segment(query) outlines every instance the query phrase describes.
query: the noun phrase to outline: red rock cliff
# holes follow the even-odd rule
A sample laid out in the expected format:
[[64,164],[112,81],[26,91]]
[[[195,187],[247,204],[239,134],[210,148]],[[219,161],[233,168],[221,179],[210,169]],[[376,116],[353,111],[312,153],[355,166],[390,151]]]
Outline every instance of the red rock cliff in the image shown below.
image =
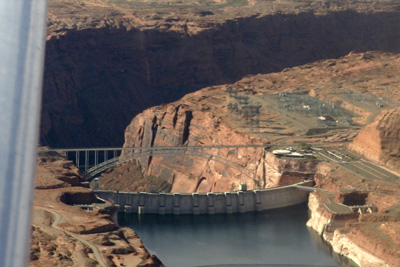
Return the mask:
[[400,108],[385,111],[375,119],[375,121],[363,128],[349,147],[354,151],[379,164],[384,165],[394,170],[399,170],[400,164],[400,145],[399,141],[400,137]]
[[249,74],[268,73],[327,58],[337,58],[353,51],[376,50],[398,52],[400,46],[398,32],[399,18],[395,4],[386,6],[375,3],[372,12],[369,3],[320,5],[320,1],[285,1],[281,4],[275,3],[272,8],[270,1],[254,1],[248,6],[220,9],[216,12],[201,13],[197,10],[178,9],[173,7],[173,0],[170,8],[159,10],[153,8],[136,10],[118,6],[121,1],[93,1],[51,0],[49,8],[43,98],[41,142],[52,147],[122,146],[123,142],[123,131],[135,115],[152,106],[175,101],[186,94],[207,86],[233,82]]
[[[235,149],[214,149],[203,152],[216,155],[231,162],[235,165],[222,163],[208,158],[176,155],[163,157],[152,157],[139,160],[147,173],[167,180],[172,186],[172,192],[220,192],[237,190],[240,184],[247,184],[249,189],[271,187],[292,183],[308,177],[315,167],[315,162],[303,160],[277,159],[274,155],[263,148],[241,148],[236,151]],[[151,108],[135,117],[125,131],[125,147],[178,146],[197,146],[240,145],[263,144],[262,140],[248,134],[232,128],[229,123],[230,118],[227,112],[225,86],[202,90],[188,95],[179,101],[167,105]],[[235,168],[238,164],[241,168]]]

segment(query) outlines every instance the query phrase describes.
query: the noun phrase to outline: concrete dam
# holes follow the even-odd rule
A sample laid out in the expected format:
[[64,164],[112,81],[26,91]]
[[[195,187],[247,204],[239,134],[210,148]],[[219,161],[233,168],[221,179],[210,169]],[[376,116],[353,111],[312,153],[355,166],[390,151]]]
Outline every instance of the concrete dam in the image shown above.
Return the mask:
[[194,193],[190,194],[170,193],[123,192],[121,191],[93,190],[99,198],[112,202],[118,207],[118,212],[134,213],[171,214],[179,215],[180,214],[206,214],[229,213],[241,213],[255,211],[261,211],[278,208],[286,207],[306,202],[310,191],[313,191],[313,181],[304,181],[299,183],[275,188],[244,191],[217,193]]

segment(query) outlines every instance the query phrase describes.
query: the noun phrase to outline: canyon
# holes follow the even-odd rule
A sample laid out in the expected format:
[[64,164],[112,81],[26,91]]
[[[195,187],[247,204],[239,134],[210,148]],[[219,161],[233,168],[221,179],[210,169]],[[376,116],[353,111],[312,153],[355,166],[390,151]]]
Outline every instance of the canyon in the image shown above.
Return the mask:
[[[310,194],[309,205],[311,216],[308,225],[332,245],[335,252],[362,266],[395,266],[399,258],[399,219],[397,183],[367,179],[319,158],[303,159],[275,158],[272,149],[292,146],[300,149],[316,146],[347,148],[394,172],[398,172],[399,69],[399,4],[394,1],[187,1],[183,4],[172,1],[164,2],[86,0],[49,0],[49,7],[42,109],[41,144],[53,147],[92,147],[123,146],[127,147],[262,144],[266,149],[257,150],[243,149],[210,151],[252,172],[250,176],[212,160],[188,156],[168,157],[148,157],[121,165],[104,173],[99,180],[101,188],[116,190],[170,192],[215,192],[234,191],[244,183],[249,189],[266,188],[289,184],[305,179],[314,179],[317,188],[324,189]],[[88,188],[83,188],[77,170],[68,162],[56,155],[57,160],[46,161],[39,158],[31,259],[31,265],[38,266],[48,258],[57,265],[67,261],[95,265],[94,253],[84,243],[63,247],[59,244],[71,244],[71,234],[78,234],[100,248],[109,264],[120,267],[134,257],[133,263],[145,266],[160,266],[158,259],[150,257],[132,230],[118,228],[102,210],[87,212],[67,204],[76,201],[79,205],[95,201]],[[340,113],[335,127],[317,124],[317,116],[303,109],[290,110],[285,104],[291,97],[333,107],[329,110]],[[327,209],[327,202],[347,205],[375,205],[377,212],[365,214],[344,214]],[[250,105],[260,106],[259,115],[246,117],[237,96],[246,98]],[[48,209],[63,215],[57,229],[52,226],[54,219]],[[84,251],[76,258],[71,257],[72,251]],[[63,240],[54,237],[63,231]],[[45,180],[40,177],[51,169]]]
[[[221,144],[265,144],[266,150],[258,153],[219,151],[220,155],[238,162],[247,168],[255,171],[254,179],[247,179],[238,173],[215,162],[189,156],[169,158],[157,157],[141,159],[137,162],[143,167],[142,172],[169,184],[172,192],[220,192],[238,189],[239,184],[246,184],[249,189],[272,187],[305,179],[312,178],[316,181],[316,187],[328,191],[310,194],[309,207],[312,215],[307,225],[316,230],[332,247],[335,253],[346,257],[340,260],[343,265],[356,264],[362,266],[395,266],[399,256],[398,229],[399,216],[397,190],[398,181],[371,180],[331,163],[317,160],[276,158],[268,146],[303,146],[307,144],[315,147],[322,143],[326,146],[348,148],[373,160],[369,155],[385,154],[377,164],[392,163],[386,167],[396,172],[397,126],[399,93],[397,89],[388,91],[388,87],[398,88],[399,80],[393,77],[400,67],[398,54],[369,52],[364,53],[352,53],[335,60],[330,59],[288,69],[283,72],[249,76],[233,84],[214,86],[189,94],[175,102],[150,108],[135,117],[125,131],[125,147],[216,145]],[[227,88],[239,91],[255,102],[280,92],[292,95],[294,87],[328,103],[337,103],[352,111],[353,120],[359,122],[347,127],[332,127],[321,133],[295,123],[281,122],[284,115],[280,109],[263,107],[260,112],[265,120],[260,119],[259,129],[255,131],[245,118],[229,110],[230,97]],[[100,177],[100,183],[111,182],[117,171],[122,181],[130,181],[131,190],[135,192],[134,177],[129,172],[121,174],[127,166],[123,165]],[[329,208],[331,203],[348,207],[356,205],[373,205],[377,212],[361,214],[340,208],[336,211]],[[367,100],[372,93],[376,95],[376,100],[382,99],[388,109],[376,105],[375,100]],[[342,92],[351,87],[351,102],[348,95]],[[114,190],[124,190],[114,182]],[[278,124],[280,135],[275,134]],[[361,101],[355,98],[366,97]],[[229,180],[225,175],[229,172]]]
[[[398,227],[399,218],[397,186],[399,181],[371,180],[331,163],[318,160],[276,158],[268,145],[302,146],[306,144],[317,146],[322,143],[326,146],[348,148],[373,160],[380,158],[377,162],[396,172],[396,157],[398,134],[397,130],[399,90],[387,90],[388,87],[398,88],[399,80],[395,76],[400,67],[400,57],[395,54],[375,52],[352,53],[335,60],[330,59],[300,66],[277,73],[249,76],[233,84],[214,86],[187,95],[178,101],[150,108],[135,117],[125,131],[125,147],[216,145],[221,144],[265,144],[266,150],[258,153],[219,151],[220,155],[238,162],[247,168],[255,171],[255,179],[246,179],[239,173],[215,162],[198,158],[160,157],[146,158],[138,161],[142,167],[140,172],[169,184],[171,192],[220,192],[238,189],[239,184],[246,184],[249,189],[272,187],[313,177],[316,187],[328,191],[310,193],[309,205],[311,216],[308,225],[330,243],[335,252],[346,257],[340,260],[343,265],[356,264],[362,266],[395,266],[399,258]],[[278,92],[289,94],[296,88],[328,103],[341,100],[340,104],[353,112],[353,120],[360,122],[348,127],[332,127],[321,134],[317,131],[311,134],[309,128],[293,123],[281,122],[284,115],[275,105],[270,109],[263,107],[260,112],[265,120],[260,119],[259,129],[255,131],[245,118],[229,110],[230,97],[227,88],[239,90],[253,101],[259,101]],[[128,183],[131,191],[139,191],[147,187],[135,187],[135,177],[128,170],[130,164],[123,164],[100,177],[99,181],[104,189],[114,185],[113,190],[125,190],[117,183]],[[330,204],[349,207],[356,205],[373,205],[377,212],[361,214],[341,208],[332,210]],[[388,109],[382,108],[369,98],[372,93],[377,95],[376,100],[383,99]],[[352,88],[351,98],[342,92],[347,88]],[[381,153],[387,157],[370,157]],[[281,134],[276,136],[277,125]],[[114,182],[117,173],[120,181]],[[366,97],[361,102],[358,97]],[[229,180],[225,175],[229,172]]]
[[[255,103],[259,103],[277,92],[289,92],[296,88],[326,102],[341,101],[340,104],[355,111],[353,115],[354,120],[368,122],[382,110],[374,104],[365,106],[354,105],[340,97],[348,97],[342,92],[346,88],[367,93],[364,88],[374,86],[374,93],[383,97],[387,94],[386,85],[380,88],[378,84],[387,84],[387,86],[398,86],[397,78],[389,81],[386,76],[392,77],[399,69],[399,59],[397,55],[373,52],[359,54],[353,53],[336,60],[328,60],[288,69],[284,72],[253,76],[249,76],[233,84],[209,87],[187,95],[180,100],[169,104],[149,108],[133,119],[125,131],[125,147],[188,146],[204,145],[208,146],[226,144],[234,145],[249,144],[271,146],[300,146],[306,144],[321,143],[344,146],[354,138],[362,125],[358,124],[351,127],[322,127],[323,133],[310,134],[311,130],[321,129],[309,122],[309,127],[284,120],[285,116],[292,116],[276,108],[275,104],[268,102],[260,109],[259,128],[255,130],[243,116],[229,110],[229,104],[234,102],[227,92],[228,87],[237,90]],[[171,192],[197,192],[200,186],[206,192],[213,191],[218,192],[231,191],[238,188],[239,184],[246,184],[249,189],[274,187],[310,177],[316,171],[318,160],[300,160],[284,158],[278,159],[272,153],[272,149],[248,151],[251,148],[234,151],[227,149],[213,152],[244,167],[252,172],[251,177],[245,177],[234,168],[228,168],[224,165],[215,161],[187,156],[161,157],[150,157],[138,160],[145,174],[157,177],[171,185]],[[112,171],[104,175],[104,182],[111,180],[114,175]],[[354,145],[368,128],[368,126],[355,138]],[[122,180],[133,180],[132,174],[127,173]],[[383,78],[380,74],[383,64],[387,75]],[[394,89],[392,97],[400,97]],[[305,118],[295,117],[295,120],[301,120]],[[396,102],[386,104],[396,106]],[[396,127],[392,123],[389,129]],[[365,138],[371,141],[377,138]],[[398,132],[393,130],[392,136]],[[388,138],[395,142],[396,138]],[[363,81],[355,83],[356,79]]]
[[352,150],[381,165],[386,166],[390,169],[398,172],[400,165],[398,156],[399,154],[399,145],[398,141],[400,136],[398,127],[399,123],[399,108],[396,108],[383,113],[372,123],[361,130],[350,147]]
[[121,134],[134,116],[149,107],[178,100],[186,94],[211,85],[232,83],[249,74],[277,72],[287,68],[324,59],[341,57],[352,51],[378,50],[388,52],[398,52],[399,34],[397,30],[399,19],[395,4],[376,4],[376,10],[370,11],[369,1],[352,7],[331,5],[318,8],[318,4],[307,6],[309,1],[304,1],[303,5],[294,3],[299,1],[288,1],[279,8],[280,12],[271,12],[270,4],[254,1],[250,7],[231,7],[227,9],[218,9],[209,15],[204,15],[197,9],[188,8],[180,9],[175,8],[138,10],[121,7],[111,1],[59,1],[50,1],[46,50],[41,131],[41,144],[53,147],[121,146],[125,140]]

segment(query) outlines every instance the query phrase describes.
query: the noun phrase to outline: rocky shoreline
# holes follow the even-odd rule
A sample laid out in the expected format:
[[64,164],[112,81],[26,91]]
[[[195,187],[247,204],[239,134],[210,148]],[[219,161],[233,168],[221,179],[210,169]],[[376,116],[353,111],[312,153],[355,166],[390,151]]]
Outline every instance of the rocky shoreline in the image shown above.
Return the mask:
[[[310,194],[308,205],[310,212],[310,218],[307,223],[307,226],[317,233],[320,237],[332,247],[333,253],[337,254],[338,261],[345,266],[396,266],[400,255],[398,233],[399,221],[397,211],[388,209],[387,205],[389,201],[384,199],[380,204],[372,195],[376,194],[383,198],[393,196],[391,190],[395,184],[383,183],[377,182],[377,184],[369,182],[360,183],[355,176],[345,171],[341,170],[339,172],[331,174],[321,182],[321,178],[316,178],[317,188],[323,188],[326,190],[318,190]],[[347,205],[343,204],[343,195],[354,194],[360,194],[365,191],[369,187],[368,196],[363,204],[367,208],[356,209],[351,205]],[[367,209],[373,204],[377,205],[376,209]],[[340,187],[333,187],[332,180],[335,180],[335,185]],[[353,185],[357,185],[357,190]]]
[[317,193],[311,193],[308,204],[310,212],[310,218],[306,225],[313,230],[326,242],[330,245],[334,253],[339,255],[335,257],[339,262],[345,266],[395,266],[387,263],[387,259],[383,259],[374,255],[374,254],[354,242],[354,237],[348,236],[346,232],[341,229],[349,221],[342,218],[337,218],[325,208],[323,206],[323,201],[317,197]]
[[111,217],[116,211],[115,207],[101,202],[81,179],[78,170],[71,161],[66,160],[62,155],[48,155],[44,157],[38,157],[37,163],[35,196],[34,203],[31,246],[30,253],[30,266],[142,266],[155,267],[164,266],[155,256],[151,256],[145,248],[142,242],[133,229],[118,226]]
[[[161,11],[153,7],[151,1],[136,3],[102,0],[49,0],[46,65],[44,84],[41,136],[41,143],[61,147],[120,145],[125,141],[125,146],[251,144],[277,144],[282,146],[323,143],[335,147],[351,143],[349,148],[377,163],[398,172],[400,147],[398,126],[400,113],[397,108],[400,95],[398,74],[400,67],[398,25],[399,2],[392,0],[378,1],[275,1],[249,0],[247,6],[229,6],[233,1],[197,1],[156,3]],[[314,176],[316,187],[325,190],[311,193],[309,203],[311,215],[308,225],[330,244],[335,252],[354,262],[342,264],[370,266],[396,266],[400,258],[400,192],[397,181],[368,180],[328,163],[277,159],[270,153],[254,153],[226,151],[220,155],[230,159],[237,158],[242,166],[257,170],[255,178],[243,178],[236,170],[225,170],[225,166],[208,160],[149,158],[142,160],[143,169],[127,164],[104,174],[103,185],[116,190],[130,186],[129,190],[148,190],[150,186],[145,177],[153,178],[151,187],[178,192],[213,191],[231,191],[244,182],[251,188],[276,186]],[[83,266],[96,265],[96,254],[92,246],[98,247],[105,261],[115,267],[131,262],[133,266],[161,266],[160,262],[150,256],[134,231],[117,227],[111,220],[110,213],[99,209],[89,213],[75,205],[93,202],[93,195],[80,179],[77,170],[58,156],[50,160],[38,159],[31,266],[72,264]],[[287,115],[270,95],[302,92],[318,101],[342,107],[353,113],[344,127],[333,128],[320,126],[310,129],[290,111]],[[254,131],[253,117],[245,119],[237,110],[238,102],[228,94],[228,89],[257,103],[262,103],[260,131]],[[349,209],[349,198],[360,200],[358,205],[375,205],[377,211],[361,213]],[[381,107],[355,99],[373,95]],[[385,109],[392,110],[381,114],[380,121],[363,128]],[[132,183],[132,173],[142,172],[143,177]],[[113,175],[118,175],[121,181],[114,182]],[[206,88],[177,100],[185,94]]]
[[[258,186],[268,187],[307,175],[312,174],[318,188],[326,190],[311,194],[310,201],[311,218],[308,225],[318,233],[325,240],[332,245],[334,251],[344,257],[343,264],[347,265],[378,266],[384,262],[387,266],[395,266],[399,257],[399,237],[398,233],[399,211],[397,204],[399,200],[398,180],[386,180],[379,177],[366,178],[332,163],[320,161],[299,161],[287,159],[276,159],[270,151],[256,156],[256,164],[249,164],[253,159],[240,154],[236,156],[242,160],[242,164],[254,167],[257,171],[256,180],[241,180],[251,188]],[[348,74],[346,78],[338,82],[344,87],[353,77],[362,77],[381,64],[387,65],[378,61],[389,59],[391,55],[371,52],[363,54],[352,54],[340,59],[317,63],[287,70],[283,73],[248,77],[232,85],[215,86],[187,95],[179,101],[149,109],[135,117],[127,128],[125,134],[126,146],[141,146],[190,145],[197,144],[210,145],[223,143],[236,144],[244,143],[281,142],[283,138],[276,135],[265,136],[257,132],[253,132],[227,114],[227,105],[229,98],[226,92],[227,88],[239,88],[250,91],[249,97],[275,92],[288,92],[293,85],[286,78],[306,72],[304,78],[292,79],[300,87],[306,87],[310,83],[309,79],[319,73],[321,80],[331,75],[333,67]],[[183,164],[171,164],[171,159],[153,159],[149,161],[143,160],[147,172],[162,178],[177,177],[168,181],[176,191],[194,190],[200,182],[209,181],[207,190],[221,190],[231,187],[239,182],[234,179],[227,180],[221,175],[224,170],[214,163],[188,160]],[[306,135],[285,125],[278,129],[287,136],[285,141],[297,146],[303,142],[312,143],[326,142],[327,147],[347,149],[346,145],[353,146],[352,140],[358,135],[358,130],[333,130],[329,133]],[[328,97],[336,94],[329,83],[320,82],[317,78],[317,86],[308,92],[316,97],[322,97],[327,101]],[[395,124],[387,124],[387,129],[378,124],[381,137],[390,132],[390,140],[398,140],[395,129]],[[279,115],[270,112],[267,117],[271,124]],[[386,147],[394,149],[388,153],[396,155],[398,146],[391,145]],[[370,136],[363,130],[355,142],[360,142],[361,136]],[[262,86],[269,87],[269,81],[278,88],[268,90]],[[394,56],[393,67],[397,69],[397,56]],[[187,167],[191,170],[192,176],[183,172]],[[361,214],[356,210],[351,206],[361,206]],[[370,121],[371,114],[364,117],[365,122]],[[363,162],[358,154],[354,160]],[[396,118],[398,112],[388,112]],[[279,128],[268,125],[272,131]],[[236,157],[233,153],[225,157]],[[338,77],[342,77],[342,73],[337,73]],[[392,165],[396,163],[392,156]],[[365,58],[371,58],[365,63]],[[398,121],[392,118],[388,121]],[[372,212],[366,211],[370,208]]]

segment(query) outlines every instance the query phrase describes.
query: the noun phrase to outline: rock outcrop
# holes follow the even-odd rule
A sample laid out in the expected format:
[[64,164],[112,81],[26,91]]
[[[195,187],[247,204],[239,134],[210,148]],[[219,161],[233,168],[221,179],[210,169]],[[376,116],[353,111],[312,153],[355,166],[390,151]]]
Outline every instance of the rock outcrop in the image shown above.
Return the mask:
[[[56,147],[119,146],[124,142],[122,133],[129,121],[137,114],[125,132],[125,147],[259,144],[328,143],[347,142],[352,140],[359,128],[327,129],[307,132],[302,122],[287,121],[276,123],[284,116],[275,110],[263,110],[263,131],[258,132],[251,129],[249,121],[229,110],[228,86],[216,86],[186,96],[180,101],[147,109],[151,106],[174,101],[186,94],[208,86],[236,82],[229,86],[252,97],[281,92],[305,92],[317,99],[351,110],[355,114],[348,123],[366,124],[381,109],[362,104],[353,105],[353,97],[371,95],[397,101],[400,93],[396,89],[399,83],[400,56],[386,52],[399,52],[399,4],[395,1],[268,1],[256,0],[248,1],[248,6],[229,6],[230,1],[215,1],[199,7],[197,2],[179,1],[180,9],[174,9],[174,0],[168,2],[171,8],[158,1],[147,5],[149,1],[122,2],[99,0],[50,0],[41,133],[41,142]],[[400,257],[398,191],[392,183],[366,181],[327,164],[304,160],[277,159],[265,148],[253,151],[223,149],[208,152],[235,163],[235,168],[209,158],[190,156],[139,158],[144,176],[156,178],[156,190],[180,192],[230,191],[245,183],[249,189],[278,186],[308,178],[316,171],[316,185],[331,192],[311,195],[309,204],[312,214],[308,224],[330,242],[334,250],[361,265],[383,265],[396,266]],[[39,161],[31,258],[31,266],[55,265],[96,265],[93,250],[84,241],[99,247],[109,263],[121,266],[125,264],[159,266],[160,262],[149,256],[134,231],[117,227],[105,211],[89,213],[71,205],[91,203],[94,194],[82,186],[78,172],[70,163],[57,159]],[[361,131],[352,145],[354,150],[390,168],[398,169],[398,109],[384,112],[378,120]],[[377,206],[378,212],[373,214],[336,213],[326,207],[360,202]],[[120,179],[126,179],[125,171],[131,167],[127,165],[110,172],[109,183],[117,173]],[[130,190],[149,190],[151,183],[141,181],[131,186]],[[103,185],[118,190],[126,189],[130,181],[126,180],[118,184]],[[163,6],[162,12],[152,8],[151,4]],[[81,238],[79,242],[71,238],[71,233]],[[62,214],[60,223],[54,214]],[[146,7],[136,8],[137,3]]]
[[323,4],[319,1],[253,1],[247,6],[229,6],[230,1],[200,6],[197,2],[182,8],[182,0],[176,9],[172,0],[159,11],[149,3],[147,8],[130,8],[134,1],[123,3],[112,1],[92,1],[52,0],[49,5],[48,32],[45,65],[41,135],[41,143],[54,147],[121,146],[123,142],[123,132],[132,117],[149,107],[174,101],[186,94],[211,85],[231,83],[249,74],[269,73],[315,61],[343,56],[352,51],[362,51],[373,50],[399,52],[399,37],[398,32],[399,18],[394,1],[385,4],[366,1],[359,3],[338,2],[334,4]]
[[[111,216],[115,211],[111,205],[103,205],[95,202],[101,202],[87,186],[83,184],[78,170],[71,162],[66,160],[62,155],[56,154],[39,157],[37,161],[36,188],[35,192],[31,246],[30,253],[30,266],[98,266],[101,259],[105,265],[112,266],[163,266],[156,257],[151,257],[136,234],[132,229],[118,227],[113,221]],[[93,206],[93,211],[85,211],[78,206]]]
[[[281,123],[282,115],[273,108],[269,108],[271,102],[261,102],[262,124],[258,130],[252,129],[251,122],[231,109],[233,101],[226,89],[238,90],[238,94],[249,97],[250,101],[262,101],[263,97],[278,92],[291,92],[295,87],[321,100],[342,104],[337,98],[349,86],[358,94],[367,86],[375,88],[375,94],[382,97],[386,91],[378,88],[378,84],[384,83],[393,84],[398,82],[391,76],[399,71],[399,57],[387,53],[369,52],[359,54],[353,53],[336,60],[328,60],[288,69],[283,72],[245,77],[234,84],[210,87],[187,95],[177,102],[148,109],[134,118],[125,131],[125,147],[220,145],[264,144],[266,146],[282,143],[311,143],[351,141],[357,132],[357,128],[334,129],[324,128],[324,134],[310,135],[308,128],[288,123]],[[201,158],[183,157],[153,157],[140,160],[145,174],[161,177],[171,185],[174,192],[217,191],[233,190],[240,183],[246,183],[250,188],[259,187],[263,188],[284,184],[292,179],[307,178],[315,169],[315,163],[275,158],[270,151],[257,150],[254,156],[244,157],[247,151],[222,149],[211,152],[251,170],[252,174],[248,178],[234,168],[227,168],[223,164]],[[374,102],[371,108],[352,104],[352,107],[359,109],[359,113],[354,113],[354,119],[362,115],[365,121],[369,120],[371,115],[381,110]],[[384,69],[389,77],[383,78],[379,73]],[[393,92],[393,100],[399,97],[398,92]],[[354,79],[360,79],[359,83],[354,83]],[[370,81],[365,77],[374,77]],[[350,106],[349,101],[345,106]]]
[[383,111],[381,115],[376,118],[375,121],[363,128],[356,137],[353,142],[349,147],[354,151],[379,164],[387,167],[398,172],[400,168],[400,108]]
[[[399,198],[398,187],[389,182],[381,181],[366,181],[343,169],[325,163],[318,167],[315,179],[318,187],[327,190],[311,193],[308,204],[311,214],[307,225],[317,232],[320,236],[332,246],[333,251],[342,257],[337,257],[345,266],[349,264],[349,259],[354,264],[361,266],[397,266],[400,255],[400,238],[398,230],[400,226],[400,211],[398,207]],[[353,212],[349,206],[358,204],[374,205],[377,209],[371,213],[365,213]]]
[[[165,157],[155,156],[139,159],[145,173],[168,181],[172,185],[171,192],[222,192],[238,190],[239,184],[246,184],[248,189],[263,188],[289,184],[308,177],[313,173],[316,165],[315,161],[286,159],[278,159],[271,152],[266,150],[268,140],[263,140],[267,143],[265,147],[255,148],[224,148],[201,151],[204,155],[191,156],[191,154],[185,155],[165,155]],[[134,118],[125,131],[125,142],[124,147],[197,146],[242,145],[262,145],[263,141],[259,138],[240,131],[230,126],[230,117],[228,113],[225,86],[204,89],[198,92],[187,95],[179,101],[166,105],[150,108]]]

